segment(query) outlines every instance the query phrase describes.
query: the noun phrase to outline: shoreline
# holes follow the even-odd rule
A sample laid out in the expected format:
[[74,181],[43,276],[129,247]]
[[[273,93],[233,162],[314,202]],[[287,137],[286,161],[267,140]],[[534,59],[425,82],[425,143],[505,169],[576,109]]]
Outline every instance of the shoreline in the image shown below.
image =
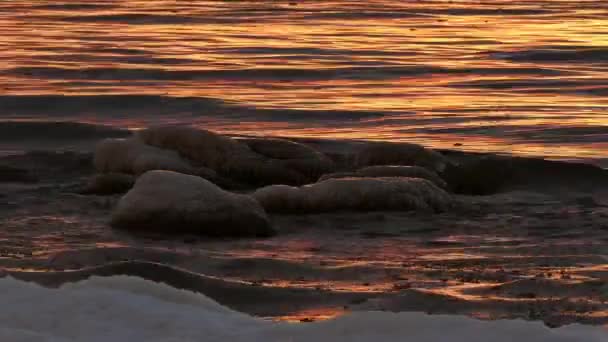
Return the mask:
[[[37,119],[29,120],[0,120],[0,155],[16,154],[39,149],[65,149],[69,150],[78,149],[88,152],[94,150],[94,141],[104,138],[121,137],[127,137],[134,132],[146,128],[144,127],[134,129],[112,125],[98,124],[86,121],[82,122],[65,120],[55,121],[45,121]],[[608,168],[608,158],[578,158],[574,156],[561,156],[533,155],[526,153],[517,153],[494,151],[477,151],[473,149],[468,149],[465,144],[451,148],[437,148],[430,146],[425,147],[444,153],[480,156],[500,156],[518,158],[539,159],[559,162],[594,165],[606,169]],[[400,144],[405,141],[391,140],[348,138],[333,138],[275,135],[256,135],[232,133],[222,134],[235,138],[270,138],[285,139],[321,147],[325,145],[334,145],[337,149],[359,144],[384,142]],[[40,138],[42,132],[50,134],[55,138]],[[74,134],[81,138],[73,138]],[[25,144],[26,148],[19,148]],[[186,127],[188,124],[179,124]],[[57,130],[56,134],[52,130]]]
[[[574,323],[608,325],[608,254],[608,172],[589,165],[443,151],[446,156],[455,160],[497,158],[487,172],[508,165],[514,172],[503,187],[481,196],[453,194],[459,208],[441,213],[380,211],[367,213],[346,211],[294,215],[270,214],[270,218],[278,233],[275,237],[260,239],[211,239],[189,234],[172,235],[136,234],[111,228],[108,223],[111,212],[121,195],[84,195],[76,190],[95,174],[89,152],[37,152],[0,157],[0,165],[29,171],[37,179],[29,181],[10,181],[0,194],[0,224],[3,228],[0,238],[0,268],[13,276],[52,286],[98,275],[135,275],[179,287],[180,282],[231,307],[250,314],[280,320],[322,320],[353,311],[417,311],[430,313],[455,314],[484,319],[514,319],[539,320],[552,327]],[[308,144],[336,160],[349,160],[347,147],[340,141],[293,139]],[[351,150],[371,142],[350,141]],[[222,295],[227,288],[233,295]]]

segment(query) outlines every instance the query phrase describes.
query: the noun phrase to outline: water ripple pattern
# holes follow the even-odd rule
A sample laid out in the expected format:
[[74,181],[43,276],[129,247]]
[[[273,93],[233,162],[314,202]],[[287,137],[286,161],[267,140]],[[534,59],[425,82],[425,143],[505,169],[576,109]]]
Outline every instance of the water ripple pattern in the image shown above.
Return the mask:
[[457,146],[462,149],[585,160],[605,165],[608,143],[608,2],[592,0],[528,0],[312,1],[220,1],[100,0],[96,1],[14,0],[0,2],[0,118],[4,120],[57,120],[110,123],[117,126],[135,128],[158,123],[188,123],[228,133],[411,141],[442,148]]

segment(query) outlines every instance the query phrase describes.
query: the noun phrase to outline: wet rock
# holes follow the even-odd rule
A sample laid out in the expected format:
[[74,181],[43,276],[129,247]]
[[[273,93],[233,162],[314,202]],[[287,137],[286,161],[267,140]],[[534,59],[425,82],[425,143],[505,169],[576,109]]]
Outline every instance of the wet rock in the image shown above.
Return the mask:
[[379,165],[394,165],[421,166],[437,172],[442,172],[445,168],[447,164],[447,159],[440,153],[416,144],[402,143],[371,143],[364,146],[356,155],[356,164],[360,167]]
[[263,208],[251,196],[231,193],[223,190],[212,183],[199,177],[168,171],[150,171],[140,177],[133,188],[119,202],[113,213],[111,224],[115,227],[136,231],[156,231],[166,233],[184,233],[214,236],[269,236],[275,233]]
[[220,135],[210,131],[183,126],[161,126],[157,127],[152,127],[138,132],[137,135],[140,140],[146,144],[160,148],[174,151],[184,158],[189,160],[198,166],[203,166],[218,171],[229,168],[234,159],[251,157],[255,155],[246,145],[242,144],[235,140],[225,136]]
[[418,166],[380,165],[382,166],[372,166],[363,168],[353,172],[344,172],[327,174],[322,176],[319,181],[336,178],[363,177],[373,178],[384,177],[400,177],[419,178],[426,179],[433,182],[436,185],[442,188],[447,188],[447,183],[436,173],[425,168]]
[[307,180],[312,181],[316,180],[321,175],[328,172],[331,172],[334,168],[333,162],[325,155],[309,146],[299,143],[283,139],[269,138],[248,138],[243,140],[253,151],[268,158],[273,159],[273,161],[278,162],[285,167],[296,171],[302,174]]
[[191,165],[180,157],[176,152],[147,145],[136,138],[128,139],[105,139],[98,144],[95,151],[94,164],[97,171],[101,173],[125,173],[138,175],[151,170],[167,170],[185,173],[192,173],[193,169]]
[[346,178],[344,179],[331,179],[321,182],[300,187],[293,187],[282,185],[276,185],[258,189],[253,195],[262,205],[267,210],[273,212],[290,212],[297,213],[338,211],[343,210],[360,210],[364,211],[379,210],[393,210],[400,211],[419,210],[435,212],[443,211],[450,207],[452,203],[451,196],[428,180],[417,178]]
[[[298,185],[306,183],[311,174],[316,177],[327,169],[326,163],[332,163],[302,145],[278,139],[271,139],[267,141],[252,139],[251,143],[260,153],[253,150],[246,144],[235,139],[217,134],[210,131],[181,126],[164,126],[151,128],[138,132],[138,136],[144,143],[161,148],[175,151],[196,166],[202,166],[213,170],[224,177],[239,182],[253,185],[284,184]],[[291,154],[296,156],[292,158],[283,159]]]
[[441,176],[447,181],[449,188],[455,193],[471,195],[491,195],[505,190],[513,179],[513,169],[509,159],[505,159],[498,157],[483,157],[467,161],[457,165],[449,164]]
[[99,174],[90,179],[86,186],[82,189],[81,193],[86,194],[107,195],[124,193],[130,190],[133,186],[135,182],[135,177],[131,175],[119,173],[109,173],[107,174]]

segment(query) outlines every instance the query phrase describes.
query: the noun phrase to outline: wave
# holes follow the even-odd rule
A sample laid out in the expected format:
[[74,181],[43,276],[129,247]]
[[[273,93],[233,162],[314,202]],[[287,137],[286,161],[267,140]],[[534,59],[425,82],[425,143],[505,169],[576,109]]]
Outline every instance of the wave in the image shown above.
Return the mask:
[[231,102],[227,102],[220,99],[200,97],[175,97],[155,95],[75,95],[71,96],[57,95],[0,95],[0,114],[4,117],[30,117],[47,120],[51,117],[75,117],[100,115],[105,119],[118,118],[124,120],[126,116],[136,120],[142,118],[163,116],[168,119],[174,116],[187,115],[191,120],[199,118],[250,119],[258,121],[288,121],[293,123],[306,122],[349,121],[383,117],[389,115],[389,112],[375,111],[321,110],[282,109],[262,108]]
[[158,57],[141,55],[121,55],[115,54],[109,55],[85,53],[65,53],[63,54],[52,54],[36,55],[39,60],[64,63],[67,62],[78,62],[83,64],[100,62],[103,63],[116,63],[139,64],[175,65],[191,64],[200,62],[194,59],[184,58]]
[[0,122],[0,142],[31,140],[89,140],[113,137],[125,137],[131,134],[128,130],[101,125],[97,125],[73,122],[57,122],[27,121],[23,122],[15,121],[10,121],[6,122]]
[[[34,19],[42,19],[68,22],[87,23],[113,22],[144,25],[167,24],[198,24],[221,23],[237,23],[284,20],[288,17],[291,20],[307,21],[312,20],[354,20],[377,19],[398,19],[434,17],[439,16],[502,16],[506,15],[521,16],[551,14],[556,11],[550,9],[534,8],[422,8],[403,9],[397,6],[386,6],[389,8],[361,8],[357,6],[333,6],[326,9],[319,9],[293,6],[289,7],[263,5],[256,7],[248,6],[225,9],[220,6],[216,6],[213,11],[203,12],[188,8],[183,11],[170,14],[148,13],[105,13],[82,15],[56,15],[34,16]],[[65,9],[79,9],[78,5]]]
[[204,80],[241,80],[252,81],[271,80],[280,81],[303,80],[314,81],[339,79],[360,80],[393,79],[409,76],[417,76],[429,74],[468,74],[475,73],[487,75],[512,75],[516,74],[535,75],[552,75],[563,74],[563,72],[551,69],[539,68],[448,68],[426,65],[418,65],[400,66],[391,65],[387,66],[369,66],[316,69],[270,68],[263,68],[211,70],[169,70],[158,68],[81,68],[37,67],[20,67],[7,70],[6,74],[37,78],[60,79],[97,80],[148,80],[171,81]]
[[508,52],[495,52],[490,54],[491,58],[502,59],[519,62],[534,62],[557,63],[561,62],[578,63],[608,63],[608,48],[604,47],[595,47],[574,46],[570,47],[550,48],[539,48],[527,50]]
[[487,136],[514,139],[520,140],[533,143],[554,144],[591,143],[608,142],[608,126],[601,125],[575,126],[558,126],[536,125],[535,126],[513,125],[504,124],[499,126],[495,125],[480,125],[460,127],[438,128],[418,128],[411,131],[438,134],[454,134]]
[[[265,19],[270,20],[273,18],[265,18],[264,14],[252,12],[239,15],[237,12],[227,12],[225,13],[214,13],[217,15],[201,15],[199,16],[193,15],[161,14],[139,13],[94,14],[80,15],[29,15],[24,17],[31,20],[42,21],[53,21],[75,23],[123,23],[133,25],[167,25],[190,24],[227,24],[236,23],[241,24],[249,22],[256,23]],[[282,20],[282,17],[277,18]]]
[[392,66],[388,67],[352,67],[319,69],[260,68],[256,69],[220,70],[215,69],[203,70],[169,70],[157,68],[97,68],[75,69],[52,67],[20,67],[7,71],[11,74],[40,78],[61,79],[112,80],[171,80],[175,81],[216,79],[227,80],[233,79],[246,80],[318,80],[341,79],[380,79],[436,73],[449,72],[449,69],[429,66]]
[[499,90],[507,90],[511,92],[524,91],[527,93],[548,93],[575,94],[597,96],[603,96],[608,94],[608,79],[599,79],[520,79],[516,80],[504,79],[488,79],[460,82],[455,82],[449,83],[449,87],[462,88],[475,88]]
[[356,49],[323,48],[315,47],[289,47],[255,46],[247,46],[245,47],[220,48],[209,50],[217,53],[228,54],[259,55],[270,55],[274,56],[279,55],[283,58],[293,56],[308,56],[317,58],[322,57],[341,56],[350,58],[363,56],[367,57],[380,56],[402,56],[414,55],[414,52],[394,51],[388,50]]
[[105,10],[116,7],[116,5],[110,4],[101,4],[79,3],[61,3],[57,4],[50,4],[32,5],[27,7],[35,10],[46,10],[69,11],[78,11],[101,10]]
[[499,6],[491,8],[476,8],[472,7],[464,8],[427,8],[416,11],[419,13],[442,15],[467,16],[501,16],[505,15],[522,16],[531,15],[550,14],[556,12],[552,9],[532,8],[504,8]]

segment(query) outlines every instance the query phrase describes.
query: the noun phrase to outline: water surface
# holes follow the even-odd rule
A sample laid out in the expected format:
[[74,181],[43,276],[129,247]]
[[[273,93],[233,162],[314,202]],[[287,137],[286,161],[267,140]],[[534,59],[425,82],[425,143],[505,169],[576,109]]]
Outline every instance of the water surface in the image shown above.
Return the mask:
[[14,120],[58,120],[105,123],[132,128],[161,123],[190,123],[227,133],[411,141],[431,146],[542,156],[563,159],[582,159],[602,164],[608,150],[608,3],[600,1],[536,0],[526,1],[432,1],[219,1],[101,0],[96,2],[39,0],[35,1],[2,1],[0,7],[0,118]]

